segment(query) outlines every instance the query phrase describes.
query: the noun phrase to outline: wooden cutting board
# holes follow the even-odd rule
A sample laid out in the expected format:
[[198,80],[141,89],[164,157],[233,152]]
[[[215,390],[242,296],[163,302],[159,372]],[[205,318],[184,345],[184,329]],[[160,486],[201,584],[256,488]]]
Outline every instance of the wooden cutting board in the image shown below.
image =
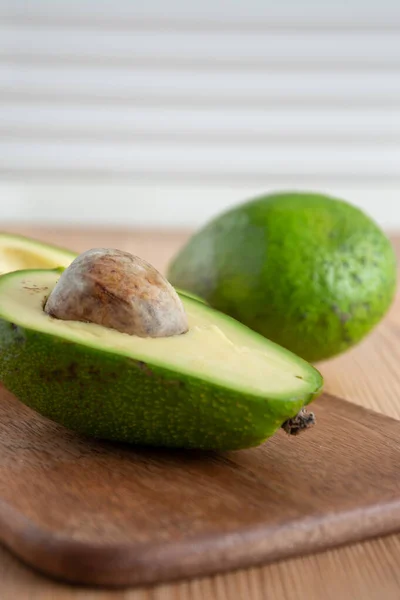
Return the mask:
[[325,395],[314,404],[318,421],[316,427],[299,437],[289,437],[283,431],[259,448],[234,452],[165,451],[87,440],[41,417],[20,403],[0,385],[0,537],[6,546],[29,564],[47,573],[70,581],[93,584],[117,585],[140,584],[193,576],[258,564],[400,530],[400,423],[329,395]]

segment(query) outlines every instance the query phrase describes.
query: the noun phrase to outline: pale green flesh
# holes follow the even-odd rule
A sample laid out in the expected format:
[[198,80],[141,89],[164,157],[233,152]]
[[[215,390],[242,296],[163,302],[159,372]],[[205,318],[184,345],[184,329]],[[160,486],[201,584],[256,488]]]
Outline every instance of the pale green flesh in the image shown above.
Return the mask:
[[75,255],[56,247],[49,246],[24,237],[10,234],[0,234],[0,274],[25,269],[49,269],[60,266],[68,267]]
[[22,327],[56,336],[91,347],[140,360],[216,383],[230,389],[241,390],[255,395],[293,398],[316,389],[320,377],[316,370],[303,360],[248,329],[230,318],[194,300],[180,296],[188,317],[189,331],[182,335],[165,338],[141,338],[122,333],[91,323],[58,320],[47,315],[43,310],[44,303],[59,278],[59,273],[52,271],[21,271],[0,277],[0,316]]

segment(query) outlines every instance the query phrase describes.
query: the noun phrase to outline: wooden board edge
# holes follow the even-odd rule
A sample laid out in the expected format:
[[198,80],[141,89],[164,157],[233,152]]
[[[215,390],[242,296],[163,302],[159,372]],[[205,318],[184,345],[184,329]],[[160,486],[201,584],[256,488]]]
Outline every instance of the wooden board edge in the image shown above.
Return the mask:
[[[7,505],[0,505],[0,535],[5,546],[24,563],[48,576],[70,583],[97,586],[122,587],[152,584],[203,576],[260,565],[305,554],[309,554],[335,547],[400,531],[400,499],[379,507],[373,506],[326,518],[310,518],[281,527],[248,530],[224,534],[216,541],[214,536],[198,536],[172,545],[168,543],[146,545],[134,544],[98,546],[80,541],[55,536],[39,528]],[[6,524],[11,518],[14,524],[13,529]],[[213,555],[213,563],[209,561],[210,551]],[[14,531],[18,522],[18,534]]]
[[[9,550],[27,564],[47,575],[71,583],[98,586],[121,587],[159,583],[202,576],[269,563],[303,554],[313,553],[334,547],[400,531],[400,497],[382,506],[371,505],[329,517],[309,518],[282,526],[269,526],[224,533],[216,540],[216,535],[192,537],[173,544],[167,542],[146,544],[96,545],[56,535],[39,527],[5,502],[0,500],[0,539]],[[318,410],[326,401],[335,403],[339,413],[351,411],[355,415],[368,415],[389,428],[399,426],[399,421],[326,393],[324,398],[314,407]],[[211,566],[209,559],[211,551],[214,557]]]

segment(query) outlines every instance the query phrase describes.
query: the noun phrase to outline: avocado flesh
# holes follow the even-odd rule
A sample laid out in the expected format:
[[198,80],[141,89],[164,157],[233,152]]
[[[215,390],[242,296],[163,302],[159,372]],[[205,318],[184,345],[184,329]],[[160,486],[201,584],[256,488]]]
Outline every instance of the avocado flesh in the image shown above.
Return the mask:
[[60,266],[67,267],[76,256],[73,252],[54,246],[42,243],[26,237],[12,234],[0,233],[0,274],[23,269],[49,269]]
[[91,323],[56,320],[43,311],[44,302],[59,278],[58,271],[30,270],[11,273],[0,277],[0,377],[7,388],[26,404],[46,416],[72,429],[91,436],[148,445],[212,449],[237,449],[257,445],[274,433],[284,421],[294,416],[321,391],[322,376],[308,363],[223,314],[189,297],[181,296],[189,323],[189,333],[165,338],[139,338]]

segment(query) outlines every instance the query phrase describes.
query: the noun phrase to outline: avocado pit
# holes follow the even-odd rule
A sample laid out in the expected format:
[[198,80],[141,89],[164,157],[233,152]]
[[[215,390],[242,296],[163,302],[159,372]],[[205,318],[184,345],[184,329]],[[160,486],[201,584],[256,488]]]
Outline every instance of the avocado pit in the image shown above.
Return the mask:
[[45,303],[44,311],[51,316],[66,321],[70,320],[95,323],[125,333],[142,337],[165,337],[183,334],[188,331],[188,322],[181,300],[172,285],[151,265],[142,259],[127,252],[115,249],[96,248],[87,251],[78,256],[63,273]]

